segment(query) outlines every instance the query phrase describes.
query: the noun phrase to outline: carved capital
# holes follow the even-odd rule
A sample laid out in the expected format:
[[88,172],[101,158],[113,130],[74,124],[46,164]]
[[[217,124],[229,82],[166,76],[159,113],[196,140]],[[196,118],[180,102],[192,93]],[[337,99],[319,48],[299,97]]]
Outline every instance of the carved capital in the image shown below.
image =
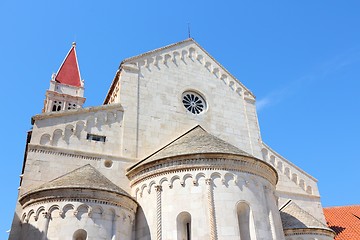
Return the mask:
[[212,179],[210,178],[209,178],[205,179],[206,186],[207,185],[211,185],[212,181]]
[[46,212],[42,212],[43,217],[46,218],[50,218],[51,214],[52,213]]
[[156,192],[161,192],[162,190],[162,186],[160,185],[156,185],[155,188]]

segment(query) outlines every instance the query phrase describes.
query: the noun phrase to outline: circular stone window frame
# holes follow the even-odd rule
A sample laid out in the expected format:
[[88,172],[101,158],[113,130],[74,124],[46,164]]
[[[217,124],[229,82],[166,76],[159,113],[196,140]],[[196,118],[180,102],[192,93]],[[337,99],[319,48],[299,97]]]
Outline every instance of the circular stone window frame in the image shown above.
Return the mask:
[[[181,95],[181,102],[185,110],[193,115],[200,115],[206,112],[208,108],[208,104],[203,94],[198,91],[191,89],[187,89],[189,90],[185,90]],[[202,103],[203,107],[200,112],[199,110],[199,107],[196,106],[196,102],[193,101],[193,100],[198,101],[200,100],[203,104]],[[195,98],[192,100],[189,98],[184,99],[185,95],[189,95],[189,94],[194,96],[199,98],[197,99],[199,100],[195,100]],[[189,105],[188,104],[191,104],[192,106]],[[189,103],[187,104],[186,104],[186,102]]]

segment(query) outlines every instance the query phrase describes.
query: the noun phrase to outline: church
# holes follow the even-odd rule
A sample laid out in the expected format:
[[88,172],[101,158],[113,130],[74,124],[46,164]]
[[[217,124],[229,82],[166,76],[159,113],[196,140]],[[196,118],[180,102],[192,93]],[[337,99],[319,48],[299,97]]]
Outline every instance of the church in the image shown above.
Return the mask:
[[335,233],[326,224],[316,179],[283,157],[262,140],[257,116],[255,95],[229,72],[195,41],[191,38],[129,58],[121,62],[102,105],[84,108],[84,82],[81,77],[74,42],[57,73],[53,74],[46,94],[42,113],[32,117],[32,130],[28,133],[17,203],[9,239],[74,240],[244,240],[334,240]]

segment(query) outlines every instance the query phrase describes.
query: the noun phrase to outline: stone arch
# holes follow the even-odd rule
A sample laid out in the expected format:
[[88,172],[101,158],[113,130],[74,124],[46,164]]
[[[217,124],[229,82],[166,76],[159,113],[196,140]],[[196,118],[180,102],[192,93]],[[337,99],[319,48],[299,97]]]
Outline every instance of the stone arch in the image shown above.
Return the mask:
[[64,205],[61,212],[62,212],[62,216],[65,217],[67,215],[68,215],[71,210],[74,211],[75,208],[73,204],[68,204]]
[[172,188],[175,180],[180,180],[181,181],[180,177],[177,175],[175,175],[171,177],[169,187]]
[[185,59],[188,55],[188,51],[186,50],[182,50],[181,54],[181,58],[184,62]]
[[298,184],[298,176],[295,172],[294,174],[293,172],[291,180],[296,184]]
[[56,204],[57,205],[52,205],[48,208],[48,212],[50,215],[53,211],[57,210],[60,210],[60,206]]
[[225,84],[229,84],[227,82],[227,78],[228,78],[226,74],[222,74],[220,78]]
[[51,138],[50,134],[43,134],[40,139],[40,145],[46,145],[50,144]]
[[98,112],[95,116],[95,124],[98,129],[101,130],[103,124],[105,124],[106,120],[105,114],[101,112],[99,114]]
[[84,129],[85,127],[85,123],[82,121],[78,121],[76,124],[75,128],[75,132],[74,134],[79,140],[81,137],[81,133]]
[[189,50],[189,57],[190,59],[194,59],[196,50],[192,47],[190,47]]
[[188,212],[184,212],[186,211],[179,213],[176,219],[177,225],[177,240],[190,240],[191,238],[191,214]]
[[211,172],[210,179],[212,179],[213,184],[215,185],[213,186],[217,186],[218,180],[216,179],[219,179],[221,183],[222,186],[224,184],[224,180],[222,174],[218,172],[213,172],[212,174]]
[[256,236],[254,223],[251,208],[249,203],[245,201],[238,201],[236,205],[236,211],[238,220],[238,224],[240,235],[241,240],[247,240],[256,239]]
[[291,172],[290,174],[290,168],[289,167],[285,167],[284,173],[289,179],[290,177]]
[[277,163],[277,169],[280,170],[278,171],[282,173],[283,171],[283,165],[282,161],[278,160]]
[[87,232],[83,229],[79,229],[75,231],[72,238],[74,240],[86,240],[87,238]]
[[159,184],[160,185],[161,185],[165,182],[168,182],[169,184],[169,181],[167,177],[164,177],[160,179]]
[[199,180],[202,178],[204,178],[205,180],[206,176],[203,172],[199,172],[201,173],[197,173],[194,180],[194,184],[198,184]]
[[226,172],[223,177],[224,183],[227,187],[228,186],[230,182],[230,181],[234,181],[235,184],[235,178],[236,178],[234,174],[229,172]]
[[264,147],[261,151],[262,155],[264,161],[268,161],[269,159],[268,150],[265,148]]
[[113,124],[115,121],[115,116],[113,112],[107,112],[106,115],[106,123],[109,125]]
[[144,190],[147,186],[146,182],[145,184],[144,184],[141,186],[140,195],[142,197]]
[[172,60],[175,65],[177,65],[177,61],[178,63],[177,59],[180,55],[181,54],[177,51],[175,51],[173,52],[173,56]]
[[212,66],[211,62],[207,61],[206,61],[204,66],[205,66],[206,69],[210,72],[212,72]]
[[237,87],[235,91],[236,91],[237,94],[241,96],[242,88],[241,87]]
[[302,179],[300,179],[299,184],[300,187],[304,190],[306,190],[306,185],[304,180]]
[[254,176],[250,176],[250,178],[254,186],[257,186],[255,187],[259,186],[259,182],[257,180]]
[[139,187],[137,187],[134,193],[136,199],[138,196],[138,194],[140,190]]
[[[29,222],[31,220],[31,216],[35,216],[35,211],[32,209],[30,210],[29,211],[26,218],[26,222]],[[32,220],[35,221],[35,218]]]
[[40,206],[36,211],[35,218],[36,221],[39,217],[41,213],[41,212],[45,212],[45,207],[44,206]]
[[198,54],[196,58],[200,64],[203,64],[204,60],[204,57],[200,54]]
[[156,183],[153,179],[148,185],[148,192],[150,195],[151,191],[152,186],[156,184]]
[[275,161],[276,163],[275,157],[276,156],[272,155],[270,157],[270,164],[274,166],[275,166]]
[[74,126],[70,124],[66,125],[64,133],[63,139],[68,145],[70,141],[70,137],[73,135],[74,131]]
[[101,219],[103,215],[104,211],[104,209],[99,205],[94,205],[96,206],[92,206],[91,211],[91,217],[95,219]]
[[74,214],[75,215],[79,218],[80,218],[84,215],[83,214],[91,215],[90,214],[92,210],[91,207],[85,204],[79,204],[81,205],[77,206],[75,211]]
[[306,192],[309,194],[313,194],[312,187],[311,186],[307,186],[306,188]]
[[164,58],[160,55],[158,56],[156,56],[155,59],[154,65],[159,69],[160,69],[159,66],[159,61],[160,63],[163,59]]
[[233,91],[235,88],[235,82],[232,80],[230,80],[229,82],[229,86]]
[[167,63],[168,65],[168,60],[171,59],[171,55],[169,54],[165,54],[164,56],[164,60],[163,61],[164,65],[168,66]]
[[26,221],[27,214],[25,213],[23,213],[21,219],[20,218],[21,222],[21,223],[25,223]]
[[193,179],[193,178],[192,174],[188,173],[186,175],[185,173],[183,177],[182,178],[181,185],[184,186],[185,186],[186,180],[190,178]]
[[220,72],[219,68],[215,67],[216,68],[213,68],[212,72],[216,78],[219,78],[220,74]]
[[148,69],[153,62],[154,62],[154,58],[150,57],[146,59],[146,65],[145,65]]
[[62,134],[63,131],[61,129],[57,129],[55,130],[54,130],[51,143],[52,143],[53,146],[57,146],[59,141],[60,138],[61,140]]
[[86,120],[85,131],[87,132],[91,132],[91,130],[95,125],[95,120],[94,116],[89,116]]

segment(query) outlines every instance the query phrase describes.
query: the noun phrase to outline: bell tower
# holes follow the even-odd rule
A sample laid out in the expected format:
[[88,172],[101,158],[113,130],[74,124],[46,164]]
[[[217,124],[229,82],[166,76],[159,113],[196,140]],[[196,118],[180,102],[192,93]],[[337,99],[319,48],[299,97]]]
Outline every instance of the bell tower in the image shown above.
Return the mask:
[[46,92],[46,98],[44,102],[44,107],[42,112],[53,112],[70,110],[74,109],[81,108],[85,101],[84,94],[84,82],[81,78],[77,59],[76,50],[76,44],[74,41],[70,50],[66,56],[58,71],[52,75],[49,88]]

